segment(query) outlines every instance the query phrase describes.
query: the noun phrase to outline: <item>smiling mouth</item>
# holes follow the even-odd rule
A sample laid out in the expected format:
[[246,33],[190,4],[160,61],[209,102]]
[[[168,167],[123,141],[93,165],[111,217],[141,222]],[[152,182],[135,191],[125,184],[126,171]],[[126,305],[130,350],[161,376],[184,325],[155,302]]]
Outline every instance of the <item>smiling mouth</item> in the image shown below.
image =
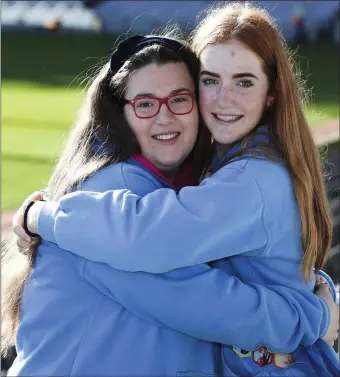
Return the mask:
[[213,113],[212,114],[216,120],[221,121],[227,123],[232,123],[237,121],[244,117],[242,116],[244,115],[220,115]]
[[153,138],[160,141],[167,141],[176,139],[180,134],[180,132],[173,132],[169,133],[166,133],[154,135],[151,137]]

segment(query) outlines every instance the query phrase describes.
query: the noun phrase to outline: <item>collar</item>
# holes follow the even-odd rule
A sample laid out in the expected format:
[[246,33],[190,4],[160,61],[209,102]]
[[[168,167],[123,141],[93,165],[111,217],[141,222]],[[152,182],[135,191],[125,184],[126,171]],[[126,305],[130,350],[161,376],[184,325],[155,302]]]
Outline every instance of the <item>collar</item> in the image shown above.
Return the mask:
[[184,186],[193,186],[197,185],[197,181],[194,178],[193,170],[191,165],[187,163],[183,164],[173,181],[171,181],[154,165],[144,156],[138,153],[133,153],[132,158],[134,159],[141,165],[149,171],[154,175],[159,178],[169,186],[173,188],[177,191],[181,190]]
[[242,151],[241,144],[242,146],[242,139],[232,145],[232,147],[219,159],[216,153],[215,154],[212,161],[211,168],[212,173],[214,173],[223,166],[224,166],[226,161],[235,156],[241,155],[245,157],[247,156],[247,152],[255,149],[261,145],[266,145],[270,143],[270,138],[269,129],[267,125],[260,125],[256,127],[256,130],[252,138],[249,142],[246,151]]

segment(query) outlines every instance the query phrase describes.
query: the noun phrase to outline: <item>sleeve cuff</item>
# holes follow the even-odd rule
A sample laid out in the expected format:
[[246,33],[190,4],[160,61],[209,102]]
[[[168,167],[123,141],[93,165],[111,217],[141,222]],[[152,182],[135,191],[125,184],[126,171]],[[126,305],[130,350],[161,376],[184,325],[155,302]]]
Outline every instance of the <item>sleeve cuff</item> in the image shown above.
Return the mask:
[[55,236],[55,225],[56,217],[60,209],[59,202],[46,201],[41,209],[38,220],[38,234],[45,240],[53,243],[57,243]]

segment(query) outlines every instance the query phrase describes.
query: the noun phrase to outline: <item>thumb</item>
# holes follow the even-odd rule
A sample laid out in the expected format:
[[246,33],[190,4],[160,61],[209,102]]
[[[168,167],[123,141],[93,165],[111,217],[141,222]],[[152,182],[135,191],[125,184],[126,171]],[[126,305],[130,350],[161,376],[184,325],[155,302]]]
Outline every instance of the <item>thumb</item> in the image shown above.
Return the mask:
[[330,292],[330,290],[329,286],[327,282],[321,282],[320,284],[316,286],[316,293],[319,292],[317,293],[326,292]]
[[315,285],[319,285],[323,283],[327,283],[327,280],[322,276],[317,274],[316,277]]
[[29,198],[31,199],[29,200],[38,200],[43,199],[43,193],[42,191],[38,191],[36,192],[35,192],[32,194],[31,195]]

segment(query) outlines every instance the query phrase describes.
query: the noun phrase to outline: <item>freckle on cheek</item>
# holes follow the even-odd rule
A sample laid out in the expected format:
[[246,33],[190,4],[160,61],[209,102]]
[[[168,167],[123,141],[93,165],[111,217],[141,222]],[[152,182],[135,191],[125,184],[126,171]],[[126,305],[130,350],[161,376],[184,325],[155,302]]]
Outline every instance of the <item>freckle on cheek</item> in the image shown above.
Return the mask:
[[231,51],[231,55],[230,53],[231,57],[235,56],[235,52],[233,51]]
[[201,105],[204,104],[210,103],[215,100],[215,95],[209,94],[210,95],[205,95],[200,97],[200,101]]

